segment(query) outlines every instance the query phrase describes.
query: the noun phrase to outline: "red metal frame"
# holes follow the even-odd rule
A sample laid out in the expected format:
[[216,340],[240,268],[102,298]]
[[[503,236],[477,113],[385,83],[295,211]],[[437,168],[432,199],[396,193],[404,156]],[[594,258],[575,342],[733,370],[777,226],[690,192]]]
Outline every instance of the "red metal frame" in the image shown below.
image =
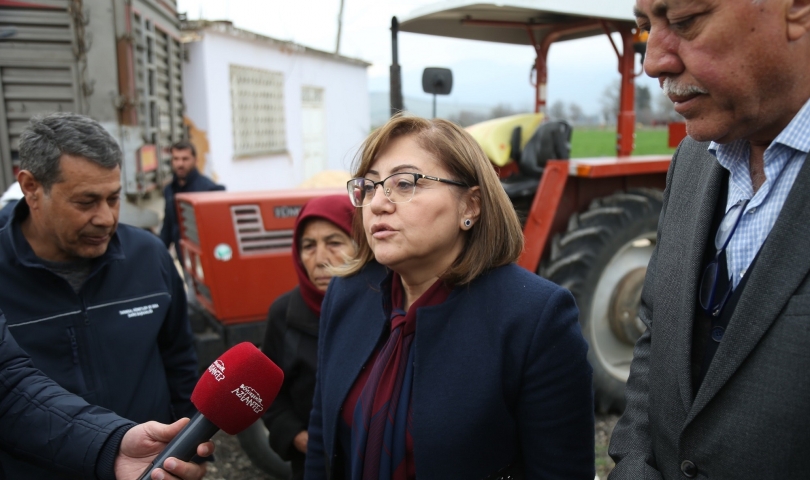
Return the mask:
[[518,261],[518,265],[532,272],[537,272],[542,258],[548,255],[552,236],[565,230],[569,219],[573,214],[584,211],[593,200],[607,196],[617,191],[627,191],[637,187],[664,189],[666,173],[670,162],[670,157],[653,155],[638,157],[611,157],[548,161],[530,209],[524,228],[525,248]]
[[535,87],[535,114],[545,110],[547,93],[546,88],[548,78],[547,57],[548,49],[544,49],[537,44],[534,34],[531,28],[527,27],[526,29],[536,53],[535,66],[535,82],[533,86]]
[[466,19],[461,21],[462,25],[508,27],[525,29],[536,52],[535,67],[536,74],[535,83],[535,114],[544,111],[546,105],[547,65],[547,56],[550,45],[565,35],[592,29],[600,24],[594,21],[586,21],[557,26],[548,34],[544,37],[541,43],[537,43],[534,33],[535,29],[547,27],[554,24],[536,24],[507,21],[494,21]]
[[[599,24],[590,20],[576,23],[566,25],[562,25],[555,28],[543,38],[541,43],[538,45],[531,30],[527,26],[527,30],[537,53],[536,62],[538,76],[536,84],[536,100],[535,113],[539,113],[546,104],[547,68],[547,57],[550,46],[563,36],[573,34],[592,29]],[[542,60],[542,78],[540,75],[541,70],[538,64]]]
[[668,146],[671,148],[676,148],[680,143],[687,135],[685,122],[672,122],[668,124]]
[[631,154],[634,148],[635,132],[635,79],[635,53],[633,47],[633,34],[631,28],[623,27],[618,29],[622,35],[623,51],[619,61],[619,70],[621,77],[620,109],[617,121],[617,155],[626,156]]
[[558,209],[568,178],[569,164],[568,160],[551,160],[547,163],[537,191],[533,200],[529,215],[524,226],[525,247],[523,252],[518,260],[517,264],[532,272],[536,272],[551,231],[551,226]]
[[620,33],[622,41],[622,53],[618,49],[611,36],[611,30],[609,24],[604,21],[600,22],[617,56],[619,63],[619,72],[621,76],[620,93],[620,102],[617,123],[617,136],[616,151],[618,156],[627,156],[631,154],[634,148],[635,132],[635,87],[634,80],[637,75],[635,71],[635,52],[633,45],[635,39],[634,28],[626,26],[616,26],[616,31]]
[[[635,71],[634,28],[630,25],[616,24],[602,20],[584,22],[556,27],[538,43],[533,30],[547,25],[500,21],[472,20],[462,20],[463,25],[511,27],[525,29],[536,51],[535,112],[542,112],[546,106],[547,56],[550,45],[565,35],[599,26],[603,28],[618,58],[618,70],[621,75],[620,102],[617,123],[616,157],[570,160],[552,160],[547,163],[524,226],[525,249],[518,261],[519,265],[533,272],[537,271],[541,260],[548,251],[551,235],[563,231],[569,217],[573,214],[584,210],[593,199],[603,197],[617,190],[625,190],[636,187],[657,187],[663,189],[670,158],[661,156],[629,157],[634,148],[635,132]],[[618,32],[622,40],[622,51],[613,43],[612,31]],[[498,172],[502,179],[511,169],[507,167]]]
[[[619,60],[619,72],[621,76],[620,105],[617,121],[617,134],[616,151],[618,156],[629,156],[634,149],[635,131],[635,87],[634,80],[637,75],[635,71],[634,28],[625,24],[616,25],[602,20],[596,21],[586,21],[556,27],[538,43],[533,32],[539,28],[548,27],[550,24],[534,24],[506,21],[492,21],[467,19],[462,21],[462,25],[508,27],[525,29],[536,52],[535,67],[536,76],[534,84],[535,90],[535,113],[544,112],[546,105],[546,87],[548,78],[547,57],[550,45],[563,36],[592,28],[599,25],[603,28]],[[622,52],[617,48],[611,36],[611,26],[622,36]]]
[[589,178],[600,178],[619,177],[631,175],[654,174],[666,174],[671,160],[669,156],[651,155],[647,156],[587,158],[573,159],[570,163],[570,174],[578,177]]
[[493,165],[494,168],[497,174],[500,179],[504,179],[516,174],[519,174],[519,168],[517,162],[512,161],[501,167]]

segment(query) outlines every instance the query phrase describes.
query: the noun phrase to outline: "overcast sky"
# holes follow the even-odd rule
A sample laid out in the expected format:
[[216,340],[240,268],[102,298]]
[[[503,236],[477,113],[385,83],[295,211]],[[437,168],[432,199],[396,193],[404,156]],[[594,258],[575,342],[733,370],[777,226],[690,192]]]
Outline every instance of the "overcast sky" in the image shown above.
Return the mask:
[[[531,110],[534,92],[528,81],[530,69],[534,61],[534,50],[527,46],[507,45],[405,33],[400,33],[400,61],[403,71],[404,96],[429,99],[421,90],[421,71],[428,66],[450,67],[454,73],[453,93],[439,101],[451,103],[493,105],[505,103],[519,109]],[[230,20],[237,27],[279,39],[288,40],[321,50],[334,51],[336,43],[337,21],[340,0],[178,0],[178,11],[187,13],[189,19]],[[550,48],[548,98],[550,104],[557,100],[577,103],[588,113],[597,114],[600,109],[599,99],[607,86],[619,79],[617,57],[605,35],[586,39],[555,44]],[[390,21],[392,16],[405,17],[416,8],[437,2],[434,0],[345,0],[340,53],[373,63],[368,71],[369,91],[388,91],[388,71],[391,61]],[[658,91],[657,82],[642,76],[642,82]],[[632,9],[632,1],[620,0]]]

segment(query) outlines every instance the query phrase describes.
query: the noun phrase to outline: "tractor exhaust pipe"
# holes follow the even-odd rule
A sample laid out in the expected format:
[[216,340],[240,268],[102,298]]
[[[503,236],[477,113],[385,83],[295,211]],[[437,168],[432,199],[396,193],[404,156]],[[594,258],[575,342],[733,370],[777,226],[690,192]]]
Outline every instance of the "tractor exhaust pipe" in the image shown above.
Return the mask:
[[398,61],[398,21],[395,15],[391,21],[392,43],[392,63],[390,67],[390,106],[391,116],[395,115],[404,109],[403,103],[401,77],[401,70]]

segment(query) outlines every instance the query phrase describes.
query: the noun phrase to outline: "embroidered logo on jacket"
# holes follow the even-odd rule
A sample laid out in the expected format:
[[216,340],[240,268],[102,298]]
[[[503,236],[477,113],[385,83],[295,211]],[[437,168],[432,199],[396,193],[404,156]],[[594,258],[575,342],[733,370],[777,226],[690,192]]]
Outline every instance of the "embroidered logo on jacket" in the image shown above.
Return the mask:
[[152,304],[143,306],[139,307],[135,307],[130,309],[119,310],[119,314],[123,316],[125,315],[129,318],[144,316],[153,314],[155,309],[156,311],[159,307],[159,304]]

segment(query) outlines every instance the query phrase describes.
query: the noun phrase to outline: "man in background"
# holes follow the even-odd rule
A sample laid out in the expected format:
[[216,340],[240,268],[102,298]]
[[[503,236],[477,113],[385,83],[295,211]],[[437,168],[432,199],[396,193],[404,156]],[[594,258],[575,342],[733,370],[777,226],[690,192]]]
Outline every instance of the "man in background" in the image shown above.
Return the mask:
[[[20,172],[17,178],[25,197],[14,206],[11,218],[0,230],[0,307],[17,342],[30,356],[35,366],[65,389],[138,424],[151,420],[167,423],[196,413],[189,399],[197,380],[197,361],[188,320],[184,286],[166,249],[153,234],[118,222],[121,189],[120,172],[122,153],[114,138],[96,122],[82,115],[59,113],[33,119],[20,136]],[[0,452],[0,464],[9,478],[48,479],[63,478]],[[32,429],[31,435],[51,435],[48,428]]]
[[171,166],[173,174],[173,181],[164,188],[165,208],[164,220],[160,235],[167,249],[173,242],[178,261],[182,264],[183,260],[180,244],[180,232],[175,201],[176,194],[187,192],[197,192],[224,191],[225,187],[217,184],[197,170],[197,160],[195,146],[186,140],[175,143],[171,148]]

